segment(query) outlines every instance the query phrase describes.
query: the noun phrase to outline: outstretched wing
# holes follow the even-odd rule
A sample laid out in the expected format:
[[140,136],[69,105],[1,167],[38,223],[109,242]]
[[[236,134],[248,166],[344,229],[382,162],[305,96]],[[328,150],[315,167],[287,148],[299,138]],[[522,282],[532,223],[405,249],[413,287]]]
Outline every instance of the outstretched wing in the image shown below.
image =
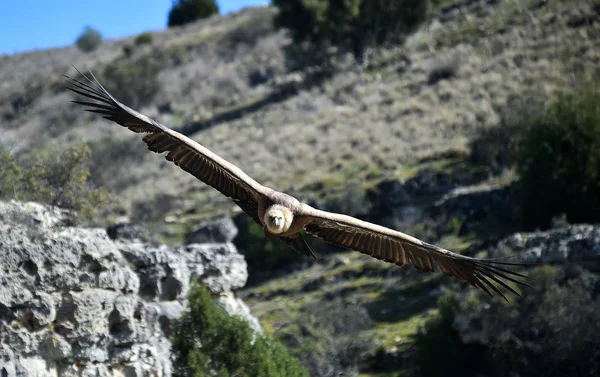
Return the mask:
[[165,158],[200,180],[213,187],[226,196],[231,198],[246,211],[256,209],[261,196],[267,188],[259,184],[236,166],[228,162],[193,140],[128,107],[117,100],[103,87],[90,72],[91,79],[80,73],[82,79],[78,80],[66,76],[69,89],[87,98],[89,101],[71,101],[89,107],[86,111],[97,113],[112,121],[137,133],[147,133],[143,140],[147,145],[149,150],[157,153],[168,152]]
[[394,230],[348,216],[315,209],[306,205],[300,213],[307,218],[304,228],[309,234],[345,248],[352,249],[382,260],[399,265],[411,264],[421,271],[431,272],[438,268],[444,273],[481,289],[490,295],[495,292],[506,298],[500,287],[520,296],[514,288],[508,285],[506,281],[524,285],[528,285],[521,280],[531,278],[506,268],[512,266],[519,266],[523,264],[511,263],[490,259],[478,259],[458,254],[434,245],[423,242],[418,239]]

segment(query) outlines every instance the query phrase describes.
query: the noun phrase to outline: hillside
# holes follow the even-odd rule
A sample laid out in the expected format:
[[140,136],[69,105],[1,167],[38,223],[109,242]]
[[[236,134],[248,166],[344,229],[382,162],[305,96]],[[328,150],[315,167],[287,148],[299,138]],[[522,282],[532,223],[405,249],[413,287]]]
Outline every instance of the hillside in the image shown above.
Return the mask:
[[[202,207],[199,217],[229,209],[219,195],[146,150],[136,137],[96,116],[90,116],[68,102],[74,97],[64,89],[62,74],[75,75],[72,65],[82,70],[90,69],[102,80],[107,66],[122,66],[125,75],[132,75],[141,92],[143,80],[157,94],[138,109],[175,129],[192,123],[191,136],[267,185],[283,191],[302,192],[304,187],[343,173],[349,176],[364,170],[375,170],[380,176],[396,176],[420,158],[449,150],[462,150],[475,129],[495,125],[509,100],[531,97],[550,97],[561,87],[576,85],[597,74],[598,44],[597,12],[592,1],[526,1],[470,2],[448,2],[432,12],[431,20],[408,39],[405,45],[389,51],[379,51],[364,70],[351,65],[328,79],[280,102],[268,100],[277,83],[286,79],[283,46],[288,42],[283,33],[271,31],[272,8],[249,9],[226,17],[216,17],[181,28],[154,33],[151,45],[134,46],[134,37],[104,43],[99,49],[87,55],[73,47],[0,57],[3,147],[25,149],[52,143],[91,142],[97,152],[94,161],[94,179],[119,193],[125,207],[156,196],[171,198],[169,208]],[[219,115],[246,108],[241,117],[220,121]],[[265,82],[252,87],[250,79],[262,74]],[[148,60],[159,67],[150,69],[143,66]],[[103,81],[109,89],[119,84]],[[186,202],[175,197],[185,192]],[[128,56],[124,47],[131,46]]]
[[[545,234],[521,234],[509,198],[515,171],[472,162],[470,144],[481,132],[502,123],[501,119],[534,102],[550,102],[561,90],[579,88],[600,78],[600,2],[596,0],[451,0],[434,2],[427,21],[399,47],[375,50],[365,64],[359,67],[349,58],[338,61],[332,77],[315,77],[310,69],[290,71],[285,48],[290,42],[286,34],[271,27],[274,8],[253,8],[153,34],[150,43],[135,43],[136,36],[102,43],[99,49],[87,54],[73,47],[0,57],[0,146],[19,154],[52,145],[66,146],[82,142],[90,144],[92,180],[117,194],[120,210],[96,221],[102,225],[123,214],[153,230],[166,243],[181,243],[188,232],[222,214],[233,214],[233,205],[221,195],[145,148],[140,137],[68,102],[75,97],[65,89],[63,76],[90,69],[117,99],[168,126],[180,130],[268,186],[299,196],[316,206],[357,215],[465,254],[479,256],[530,253],[561,245],[561,250],[576,250],[580,241],[596,252],[597,230],[567,226]],[[529,299],[510,297],[512,305],[487,297],[440,274],[423,274],[412,268],[401,268],[314,242],[318,262],[289,257],[277,274],[253,275],[251,256],[246,255],[250,271],[249,285],[239,292],[267,333],[282,340],[313,371],[384,377],[415,375],[415,363],[443,365],[455,362],[445,375],[461,375],[461,358],[453,354],[438,362],[424,361],[417,344],[458,349],[456,333],[437,339],[427,338],[418,328],[446,328],[445,305],[452,306],[465,358],[495,365],[505,359],[516,360],[505,371],[527,371],[523,365],[550,351],[540,328],[560,323],[560,311],[581,310],[580,324],[597,320],[598,265],[545,266],[530,273],[543,283],[523,292]],[[251,227],[238,217],[236,222],[247,243],[288,254],[252,232]],[[572,317],[557,333],[586,332]],[[597,341],[574,343],[595,353]],[[488,146],[503,150],[502,140],[492,140]],[[453,294],[460,298],[460,306],[444,300]],[[567,251],[557,265],[570,260]],[[529,335],[540,342],[526,343]],[[502,332],[498,342],[491,334]],[[523,348],[527,355],[515,357]]]

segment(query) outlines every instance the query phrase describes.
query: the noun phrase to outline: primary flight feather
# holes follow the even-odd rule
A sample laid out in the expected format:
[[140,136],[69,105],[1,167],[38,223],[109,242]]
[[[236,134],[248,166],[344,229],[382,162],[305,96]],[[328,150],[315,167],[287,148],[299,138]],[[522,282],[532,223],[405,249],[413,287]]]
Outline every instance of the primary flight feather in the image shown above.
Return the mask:
[[261,185],[236,166],[223,159],[195,141],[126,106],[113,97],[96,79],[90,71],[91,78],[84,75],[79,80],[67,77],[69,89],[87,98],[87,101],[72,101],[88,107],[87,111],[95,112],[137,133],[147,133],[143,140],[151,151],[158,153],[168,152],[165,158],[231,199],[256,222],[263,227],[266,235],[278,237],[299,253],[314,257],[313,253],[302,237],[301,231],[342,247],[359,251],[381,260],[399,265],[411,264],[421,271],[434,271],[436,266],[444,273],[481,289],[491,295],[494,291],[506,299],[501,287],[519,296],[519,293],[506,282],[528,285],[521,281],[529,277],[509,269],[518,264],[489,259],[478,259],[464,256],[425,242],[403,233],[349,216],[318,210],[286,194]]

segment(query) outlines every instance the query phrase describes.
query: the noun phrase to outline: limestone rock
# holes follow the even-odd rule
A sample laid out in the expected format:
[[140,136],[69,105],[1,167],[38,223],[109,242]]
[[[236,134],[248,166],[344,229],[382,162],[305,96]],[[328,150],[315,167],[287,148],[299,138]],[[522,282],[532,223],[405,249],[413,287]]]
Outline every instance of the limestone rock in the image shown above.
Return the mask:
[[256,331],[261,331],[260,326],[243,302],[235,297],[231,290],[244,286],[248,276],[244,259],[231,243],[192,244],[173,249],[166,246],[144,243],[138,238],[133,241],[123,237],[116,241],[111,240],[105,230],[72,227],[72,215],[68,212],[34,203],[0,202],[0,362],[0,375],[8,377],[33,376],[170,376],[171,370],[169,337],[173,321],[185,310],[185,297],[193,280],[208,286],[215,294],[220,293],[219,304],[232,314],[245,317]]
[[541,232],[527,233],[517,233],[504,239],[499,243],[498,247],[511,249],[513,253],[520,254],[525,262],[556,262],[575,261],[579,262],[586,261],[600,261],[600,225],[579,224],[565,226]]
[[219,243],[232,242],[238,233],[238,230],[230,216],[223,216],[191,233],[186,242],[187,244],[202,243]]

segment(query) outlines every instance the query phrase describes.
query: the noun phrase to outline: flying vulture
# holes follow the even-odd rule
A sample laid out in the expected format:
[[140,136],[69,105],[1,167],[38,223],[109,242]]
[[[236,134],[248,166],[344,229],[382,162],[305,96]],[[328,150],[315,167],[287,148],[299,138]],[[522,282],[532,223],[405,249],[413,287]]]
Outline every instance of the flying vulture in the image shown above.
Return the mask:
[[91,78],[82,74],[79,80],[66,76],[68,89],[87,98],[87,101],[72,101],[88,107],[87,111],[97,113],[136,133],[145,133],[143,140],[151,151],[158,153],[167,152],[166,159],[230,198],[257,223],[262,226],[267,236],[277,237],[301,254],[314,257],[313,253],[302,237],[301,231],[330,243],[367,254],[375,258],[401,266],[410,264],[422,271],[430,272],[438,268],[444,273],[481,289],[490,295],[494,292],[506,298],[500,287],[520,296],[507,282],[527,285],[522,280],[529,278],[508,268],[521,265],[497,259],[479,259],[461,255],[425,242],[406,234],[349,216],[315,209],[291,196],[261,185],[236,166],[220,157],[195,141],[126,106],[113,97],[96,79],[90,71]]

